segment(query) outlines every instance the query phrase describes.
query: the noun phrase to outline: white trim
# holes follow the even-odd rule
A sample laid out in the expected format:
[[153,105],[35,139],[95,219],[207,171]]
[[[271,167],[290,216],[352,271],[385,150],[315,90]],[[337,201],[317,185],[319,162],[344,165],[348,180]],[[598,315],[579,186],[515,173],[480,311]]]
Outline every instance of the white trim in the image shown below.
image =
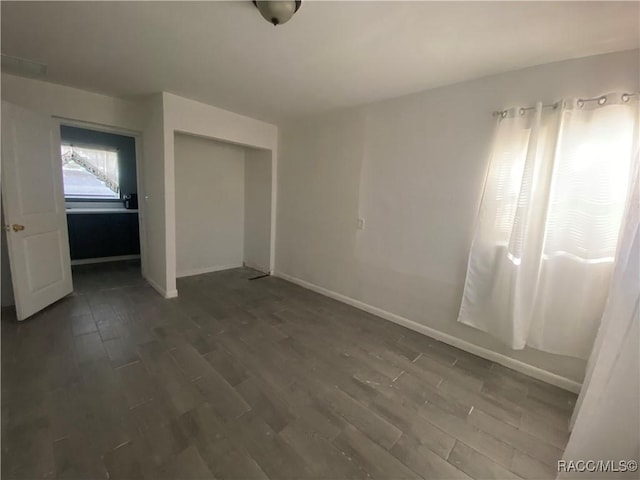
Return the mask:
[[71,263],[72,266],[77,265],[95,264],[102,263],[122,261],[128,260],[139,259],[142,257],[138,254],[134,254],[130,255],[126,255],[105,257],[100,257],[84,259],[72,260]]
[[238,264],[226,265],[221,265],[201,268],[191,269],[179,272],[176,275],[177,278],[187,277],[209,273],[237,268],[242,268],[242,263]]
[[145,276],[145,281],[164,298],[167,299],[178,297],[178,293],[177,289],[171,290],[172,291],[167,291],[159,286],[159,285],[149,278]]
[[275,271],[273,275],[303,287],[375,315],[463,350],[542,381],[575,393],[580,393],[581,384],[571,379],[561,376],[499,353],[474,344],[432,328],[352,298],[281,272]]
[[131,129],[123,127],[114,126],[88,121],[72,119],[52,114],[52,118],[56,119],[61,127],[62,125],[92,130],[100,132],[132,137],[135,143],[135,157],[137,188],[137,193],[139,201],[138,213],[138,218],[139,240],[141,252],[141,269],[143,278],[147,269],[146,261],[147,243],[145,227],[146,204],[140,201],[145,197],[144,185],[143,154],[143,131]]

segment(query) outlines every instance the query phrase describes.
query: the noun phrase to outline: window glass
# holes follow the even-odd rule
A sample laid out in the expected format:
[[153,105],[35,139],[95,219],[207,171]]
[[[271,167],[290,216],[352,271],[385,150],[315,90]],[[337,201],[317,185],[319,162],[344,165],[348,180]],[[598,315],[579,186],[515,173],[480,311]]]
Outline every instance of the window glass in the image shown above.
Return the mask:
[[118,163],[118,155],[117,151],[95,147],[83,147],[62,144],[61,148],[64,188],[65,198],[100,199],[120,199]]

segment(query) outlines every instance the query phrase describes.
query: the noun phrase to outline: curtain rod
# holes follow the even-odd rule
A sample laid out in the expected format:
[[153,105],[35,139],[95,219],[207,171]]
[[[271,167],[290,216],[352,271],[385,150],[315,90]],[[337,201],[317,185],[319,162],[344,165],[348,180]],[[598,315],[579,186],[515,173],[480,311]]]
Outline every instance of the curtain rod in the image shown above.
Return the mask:
[[[578,99],[577,103],[581,108],[585,103],[597,101],[600,105],[604,105],[607,100],[607,95],[603,95],[601,96],[584,99]],[[638,96],[638,93],[622,93],[621,96],[621,100],[625,103],[629,101],[631,97]],[[505,118],[509,110],[493,111],[491,116]],[[545,104],[541,107],[544,109],[547,108],[551,108],[555,109],[561,104],[561,100],[552,104]],[[522,114],[526,111],[533,110],[537,107],[535,106],[531,106],[527,107],[521,107],[519,110]]]

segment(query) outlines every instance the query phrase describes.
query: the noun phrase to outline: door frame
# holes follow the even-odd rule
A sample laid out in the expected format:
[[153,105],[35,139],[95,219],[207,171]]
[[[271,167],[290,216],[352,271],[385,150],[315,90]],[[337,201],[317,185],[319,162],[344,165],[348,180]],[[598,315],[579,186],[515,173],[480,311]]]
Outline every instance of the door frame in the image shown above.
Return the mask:
[[146,280],[146,272],[148,268],[146,255],[147,239],[144,220],[146,212],[145,209],[146,205],[144,201],[144,175],[142,158],[143,138],[141,132],[124,128],[110,126],[91,122],[74,120],[54,115],[52,118],[57,122],[58,126],[68,126],[87,129],[99,132],[116,134],[134,138],[135,143],[136,179],[138,195],[138,215],[140,246],[141,269],[142,275]]

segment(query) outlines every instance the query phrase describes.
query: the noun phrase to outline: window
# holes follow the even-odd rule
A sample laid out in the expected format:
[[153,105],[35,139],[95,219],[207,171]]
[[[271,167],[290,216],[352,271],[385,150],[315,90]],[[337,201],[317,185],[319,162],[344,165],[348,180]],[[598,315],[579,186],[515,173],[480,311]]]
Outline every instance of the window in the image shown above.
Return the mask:
[[120,199],[118,156],[118,151],[97,147],[82,147],[74,145],[64,144],[61,147],[63,178],[65,199]]
[[585,101],[568,99],[546,108],[539,102],[534,109],[513,109],[500,116],[470,255],[459,321],[489,333],[518,350],[528,346],[555,354],[588,359],[607,299],[625,209],[635,207],[635,203],[628,204],[629,182],[637,160],[634,143],[637,132],[637,106],[628,94],[610,94]]

